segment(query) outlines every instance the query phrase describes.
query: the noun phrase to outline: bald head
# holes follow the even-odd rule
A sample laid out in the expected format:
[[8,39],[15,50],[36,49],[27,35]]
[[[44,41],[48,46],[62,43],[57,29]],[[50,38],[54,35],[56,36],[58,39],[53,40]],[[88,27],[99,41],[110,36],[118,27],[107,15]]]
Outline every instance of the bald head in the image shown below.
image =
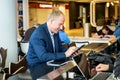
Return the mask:
[[51,12],[48,17],[47,24],[49,30],[54,33],[58,33],[58,32],[64,24],[65,18],[64,13],[63,15],[62,11],[58,10],[55,10]]
[[47,20],[51,19],[51,18],[55,20],[56,18],[57,20],[59,16],[62,15],[64,16],[63,12],[59,10],[54,10],[48,15],[48,19]]

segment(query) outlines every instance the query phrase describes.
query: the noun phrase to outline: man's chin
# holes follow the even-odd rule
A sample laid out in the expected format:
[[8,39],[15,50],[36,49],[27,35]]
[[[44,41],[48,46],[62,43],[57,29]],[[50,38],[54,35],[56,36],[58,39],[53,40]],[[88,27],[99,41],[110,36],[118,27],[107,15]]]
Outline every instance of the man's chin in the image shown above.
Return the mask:
[[59,32],[57,31],[55,32],[53,33],[56,34]]

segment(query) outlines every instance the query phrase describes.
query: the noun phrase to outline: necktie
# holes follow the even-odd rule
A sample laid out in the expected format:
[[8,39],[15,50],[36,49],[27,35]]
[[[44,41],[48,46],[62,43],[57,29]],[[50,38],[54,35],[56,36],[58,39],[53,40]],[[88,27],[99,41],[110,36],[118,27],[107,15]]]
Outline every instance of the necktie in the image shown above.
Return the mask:
[[53,46],[53,50],[55,53],[55,44],[54,39],[54,35],[51,36]]

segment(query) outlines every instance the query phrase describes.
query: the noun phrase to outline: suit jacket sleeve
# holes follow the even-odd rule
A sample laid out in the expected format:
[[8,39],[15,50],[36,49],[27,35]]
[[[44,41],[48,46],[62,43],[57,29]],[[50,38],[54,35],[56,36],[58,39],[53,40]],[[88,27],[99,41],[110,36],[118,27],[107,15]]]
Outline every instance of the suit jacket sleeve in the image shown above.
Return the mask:
[[[54,54],[53,49],[53,48],[50,36],[48,32],[44,31],[44,29],[42,30],[37,29],[39,30],[35,32],[34,33],[32,37],[30,42],[31,48],[33,50],[30,50],[34,53],[33,54],[32,53],[33,57],[38,57],[39,61],[37,62],[46,62],[50,60],[56,60],[65,59],[66,57],[64,53],[66,50],[66,48],[62,46],[61,47],[60,39],[57,39],[57,42],[55,43],[56,45],[56,51]],[[39,36],[34,36],[37,35]]]

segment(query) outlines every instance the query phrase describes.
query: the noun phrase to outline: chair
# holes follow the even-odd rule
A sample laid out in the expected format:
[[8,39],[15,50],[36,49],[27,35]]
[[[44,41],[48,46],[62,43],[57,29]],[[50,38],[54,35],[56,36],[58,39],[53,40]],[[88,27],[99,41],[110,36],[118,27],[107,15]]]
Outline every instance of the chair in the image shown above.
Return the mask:
[[[28,64],[26,60],[26,55],[23,58],[20,59],[20,61],[17,62],[17,63],[10,63],[10,65],[9,65],[9,74],[15,74],[16,71],[18,72],[19,71],[19,73],[25,72],[27,70]],[[22,67],[24,67],[25,70],[22,71],[20,68]],[[20,69],[20,70],[19,70]],[[18,70],[18,71],[17,71]]]
[[28,42],[20,42],[20,45],[22,52],[26,54],[28,50],[29,44]]
[[[22,79],[32,79],[30,75],[30,73],[29,69],[25,69],[27,70],[23,73],[19,73],[18,77]],[[29,42],[20,42],[21,51],[26,54],[27,54],[28,48],[29,46]]]
[[23,41],[28,42],[32,34],[36,28],[37,27],[33,27],[29,28],[26,32],[25,30],[25,34],[23,40]]
[[12,77],[12,75],[8,73],[4,73],[2,79],[3,80],[7,80],[11,75]]
[[16,63],[10,63],[8,69],[9,71],[8,72],[3,74],[3,78],[1,79],[6,80],[10,77],[15,75],[19,73],[24,73],[27,69],[28,65],[26,59],[26,55],[22,58],[21,59],[21,60]]
[[6,63],[7,51],[7,49],[4,49],[2,46],[0,49],[0,52],[2,60],[1,67],[4,68]]
[[5,66],[7,54],[7,49],[5,49],[2,47],[0,48],[0,52],[2,59],[2,63],[1,67],[4,68]]
[[3,80],[7,80],[8,78],[17,74],[25,71],[26,69],[27,68],[23,66],[18,69],[12,74],[8,73],[4,73],[2,79]]
[[1,70],[5,68],[5,67],[7,55],[7,49],[4,49],[2,46],[0,49],[0,54],[1,58],[0,59],[1,59],[0,66],[0,77],[2,77],[3,71]]

